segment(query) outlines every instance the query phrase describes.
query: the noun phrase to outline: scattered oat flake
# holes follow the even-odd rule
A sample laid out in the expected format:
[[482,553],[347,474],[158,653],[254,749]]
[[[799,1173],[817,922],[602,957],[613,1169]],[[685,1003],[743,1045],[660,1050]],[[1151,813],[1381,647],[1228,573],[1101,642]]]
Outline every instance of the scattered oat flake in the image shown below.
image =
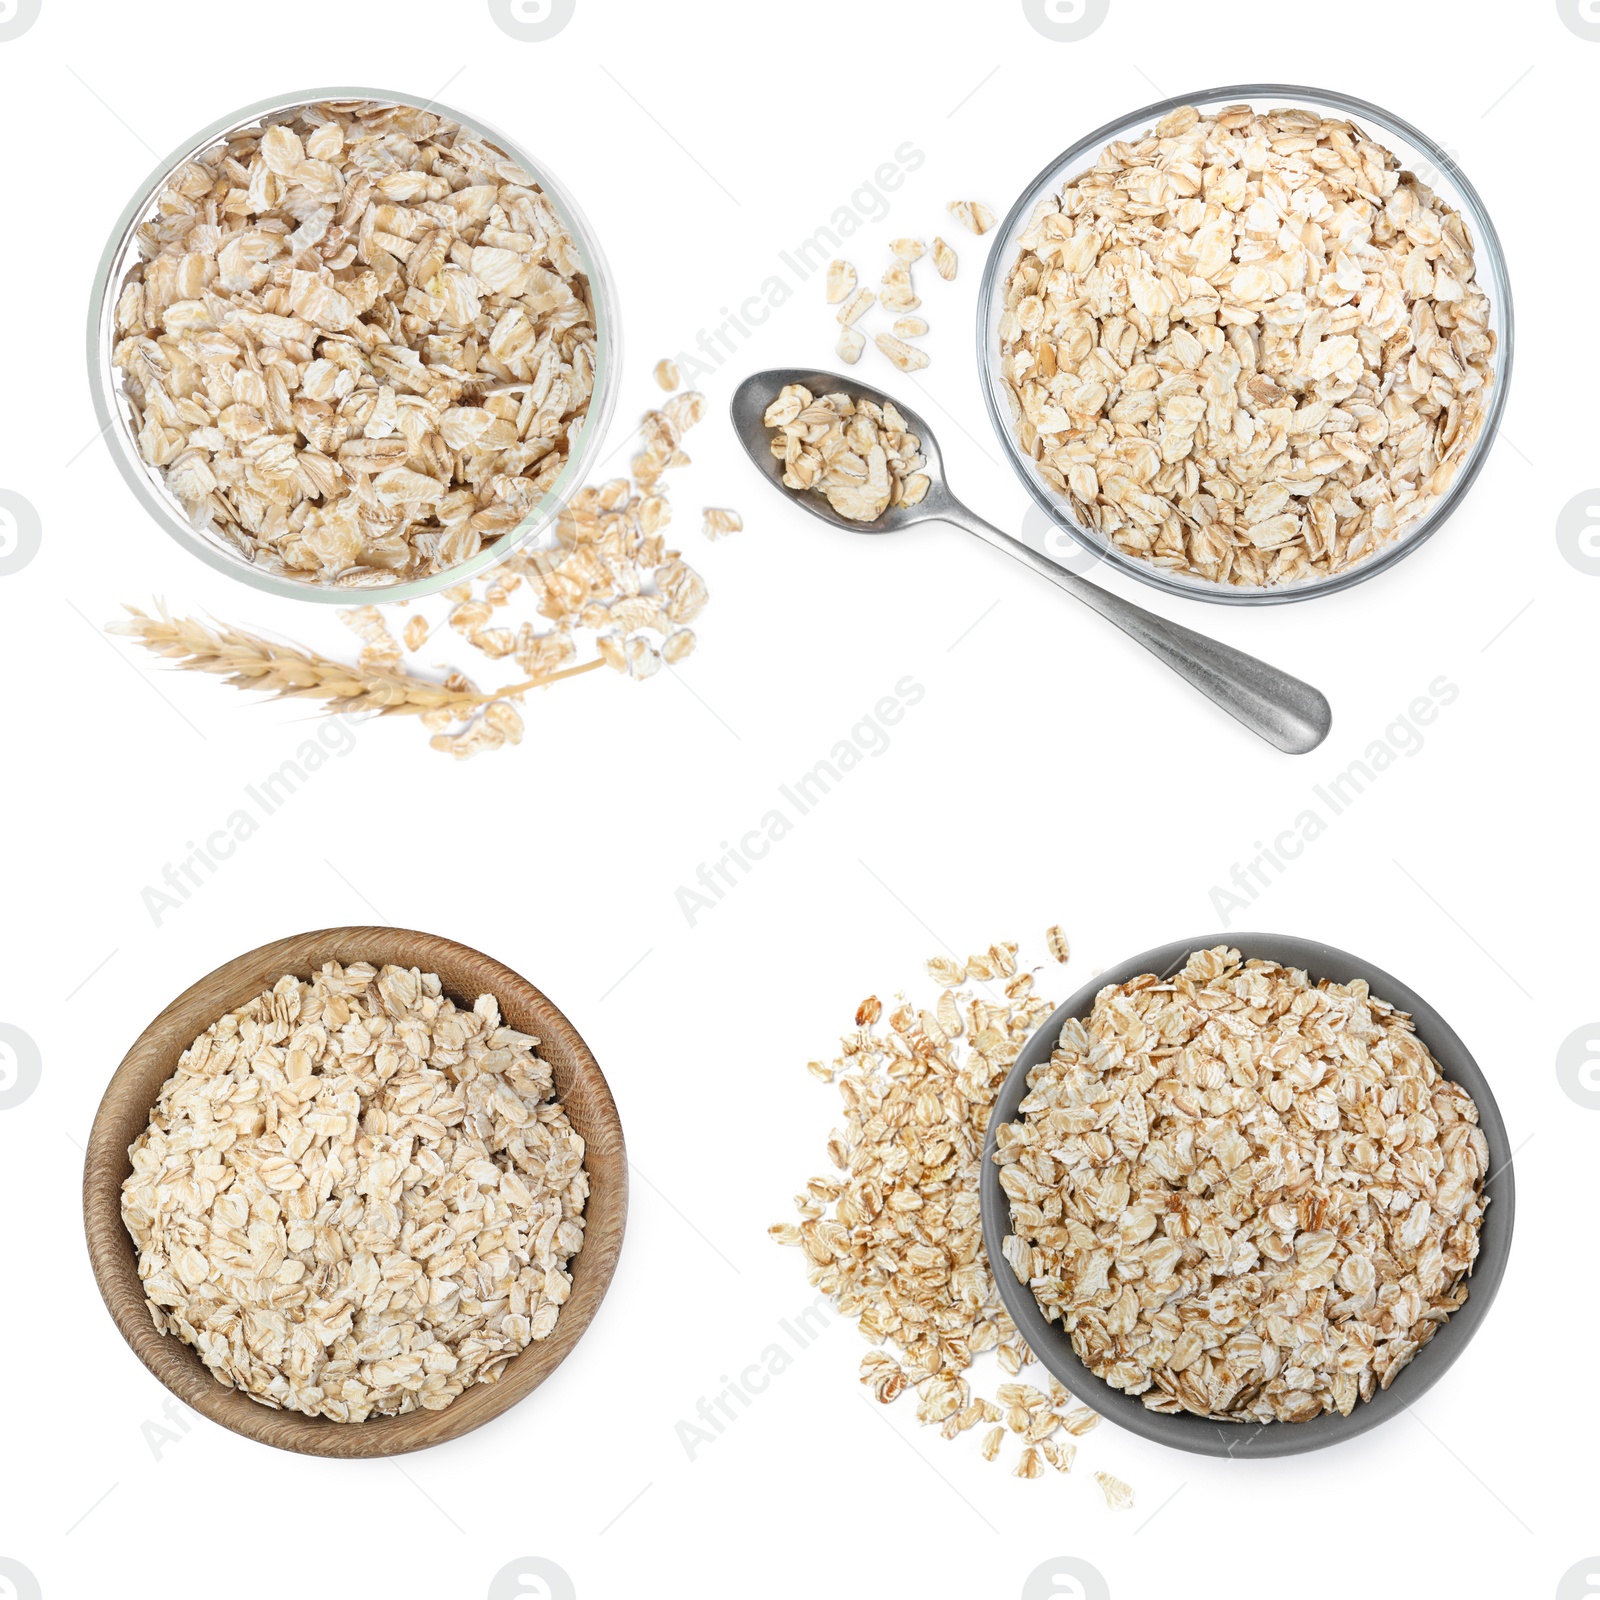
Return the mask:
[[339,612],[341,619],[363,642],[358,660],[359,670],[371,673],[386,673],[397,669],[401,656],[400,646],[393,637],[381,612],[372,604]]
[[926,351],[910,345],[890,334],[880,333],[873,338],[877,348],[901,371],[913,371],[928,367],[930,359]]
[[1060,964],[1066,964],[1070,957],[1070,949],[1068,939],[1060,925],[1052,925],[1047,931],[1045,937],[1046,948],[1051,957]]
[[928,322],[919,317],[905,317],[896,321],[893,326],[893,331],[896,337],[903,339],[917,338],[926,335],[929,330]]
[[[695,390],[687,390],[674,396],[665,403],[661,413],[669,425],[681,435],[696,425],[705,416],[708,404],[705,394]],[[651,415],[647,413],[642,428],[650,423]]]
[[[833,1064],[844,1120],[826,1140],[829,1174],[811,1179],[797,1200],[799,1237],[810,1283],[852,1320],[873,1347],[861,1361],[860,1379],[883,1402],[910,1391],[918,1421],[950,1439],[981,1425],[981,1455],[996,1460],[1009,1427],[1018,1432],[1024,1455],[1017,1475],[1031,1478],[1070,1467],[1074,1446],[1049,1438],[1061,1426],[1056,1407],[1071,1397],[1042,1373],[1035,1385],[1017,1377],[1035,1361],[1001,1303],[982,1245],[978,1186],[985,1136],[994,1101],[1023,1045],[1054,1009],[1051,1001],[1020,984],[1002,997],[945,986],[930,1011],[898,992],[888,1001],[872,993],[855,1008]],[[983,956],[984,970],[1019,977],[1014,943],[992,944]],[[992,1352],[999,1367],[995,1401],[974,1392],[980,1360]],[[781,396],[774,412],[800,425],[808,407]],[[962,968],[942,957],[931,965],[934,978],[961,981]],[[781,1225],[771,1231],[780,1243],[791,1239]]]
[[826,276],[826,301],[831,304],[843,303],[854,291],[857,280],[854,267],[847,260],[835,259],[828,266]]
[[956,251],[941,238],[936,236],[932,241],[931,254],[934,266],[940,277],[951,282],[956,278],[958,261]]
[[884,1404],[892,1403],[905,1389],[905,1375],[899,1363],[885,1351],[872,1349],[863,1357],[860,1366],[860,1382],[869,1387],[877,1400]]
[[890,248],[893,254],[908,263],[921,258],[926,253],[922,241],[914,238],[901,238],[891,241]]
[[721,508],[705,508],[703,512],[703,522],[702,531],[707,539],[716,540],[732,532],[742,530],[743,524],[741,515],[735,511]]
[[1037,1447],[1028,1444],[1022,1451],[1017,1464],[1013,1471],[1013,1475],[1025,1479],[1037,1479],[1043,1476],[1044,1470]]
[[1097,1471],[1094,1476],[1104,1495],[1108,1508],[1115,1510],[1129,1509],[1133,1504],[1135,1492],[1126,1482],[1104,1471]]
[[853,325],[841,328],[836,347],[837,354],[848,364],[856,364],[865,348],[865,335]]
[[841,324],[850,325],[857,321],[861,316],[875,301],[876,297],[872,291],[865,289],[859,289],[841,307],[837,319]]
[[994,226],[996,220],[994,212],[981,201],[962,200],[950,202],[947,208],[972,234],[981,236]]
[[670,393],[678,389],[680,382],[680,373],[676,363],[667,357],[657,363],[653,372],[655,381],[662,390]]

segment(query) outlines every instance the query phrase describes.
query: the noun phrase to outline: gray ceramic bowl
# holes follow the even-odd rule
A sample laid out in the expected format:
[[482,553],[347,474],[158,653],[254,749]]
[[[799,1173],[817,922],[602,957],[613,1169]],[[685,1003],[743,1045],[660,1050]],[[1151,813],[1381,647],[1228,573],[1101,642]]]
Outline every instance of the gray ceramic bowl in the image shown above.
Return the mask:
[[[1315,941],[1267,933],[1219,933],[1163,945],[1108,968],[1064,1003],[1030,1039],[1011,1070],[991,1116],[980,1183],[984,1243],[1002,1302],[1043,1365],[1083,1402],[1134,1433],[1192,1453],[1234,1457],[1278,1457],[1315,1450],[1355,1437],[1401,1412],[1437,1381],[1464,1350],[1493,1303],[1510,1250],[1515,1206],[1514,1175],[1505,1127],[1486,1079],[1460,1038],[1434,1009],[1406,985],[1365,960]],[[1159,1414],[1095,1376],[1078,1358],[1059,1322],[1047,1321],[1029,1289],[1015,1278],[1001,1251],[1011,1215],[993,1158],[999,1126],[1015,1120],[1032,1069],[1048,1060],[1061,1026],[1071,1017],[1087,1017],[1099,990],[1150,971],[1166,976],[1180,969],[1192,951],[1220,945],[1306,971],[1312,981],[1367,979],[1374,994],[1412,1016],[1417,1033],[1447,1077],[1466,1088],[1476,1103],[1492,1161],[1485,1188],[1492,1201],[1486,1212],[1468,1298],[1387,1389],[1356,1405],[1349,1418],[1329,1413],[1305,1423],[1226,1424],[1185,1413]]]

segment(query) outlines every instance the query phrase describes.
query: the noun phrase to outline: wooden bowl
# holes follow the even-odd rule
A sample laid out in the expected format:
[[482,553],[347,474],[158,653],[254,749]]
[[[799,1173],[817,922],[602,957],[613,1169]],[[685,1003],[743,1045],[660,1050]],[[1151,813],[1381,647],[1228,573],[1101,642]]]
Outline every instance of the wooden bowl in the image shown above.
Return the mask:
[[[228,1429],[277,1448],[326,1457],[367,1458],[411,1452],[462,1436],[508,1409],[542,1383],[570,1352],[595,1314],[611,1280],[622,1242],[627,1204],[627,1166],[622,1130],[606,1080],[585,1043],[563,1014],[534,985],[487,955],[439,936],[388,927],[343,927],[306,933],[264,945],[221,966],[173,1000],[141,1034],[112,1077],[93,1122],[84,1169],[84,1216],[90,1258],[102,1296],[122,1335],[145,1366],[185,1403]],[[120,1214],[121,1186],[132,1170],[128,1152],[183,1051],[218,1018],[248,1002],[287,972],[306,978],[328,961],[399,965],[437,974],[451,999],[469,1008],[481,993],[493,994],[508,1025],[537,1037],[569,1120],[584,1139],[591,1193],[585,1210],[585,1243],[570,1265],[573,1287],[552,1334],[511,1358],[493,1383],[471,1385],[447,1407],[349,1424],[269,1407],[219,1383],[190,1346],[154,1327],[138,1273],[136,1248]]]

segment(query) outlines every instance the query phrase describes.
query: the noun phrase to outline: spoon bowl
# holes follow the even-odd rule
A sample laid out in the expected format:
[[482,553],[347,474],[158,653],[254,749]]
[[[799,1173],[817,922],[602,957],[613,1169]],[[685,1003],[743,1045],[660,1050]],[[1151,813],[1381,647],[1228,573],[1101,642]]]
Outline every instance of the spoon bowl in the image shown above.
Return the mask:
[[[1287,753],[1305,753],[1323,742],[1331,725],[1331,708],[1317,689],[1243,652],[1157,616],[1063,568],[1037,550],[978,517],[949,491],[937,440],[923,417],[900,401],[859,381],[816,369],[780,368],[750,374],[736,389],[729,407],[734,430],[757,469],[791,501],[822,521],[855,534],[893,533],[932,520],[953,524],[1001,550],[1077,598],[1127,633],[1258,736]],[[896,408],[918,440],[929,487],[916,506],[891,506],[870,522],[843,517],[820,493],[792,490],[783,482],[783,461],[771,452],[772,431],[764,421],[765,411],[786,385],[799,384],[814,396],[835,393]]]
[[[941,517],[950,500],[938,444],[922,417],[895,398],[858,381],[825,372],[795,368],[779,368],[751,374],[736,388],[730,407],[734,428],[751,459],[782,493],[817,518],[854,534],[875,534],[901,531],[931,517]],[[772,433],[763,420],[764,412],[784,386],[799,384],[815,395],[841,393],[882,406],[891,404],[906,420],[909,431],[918,437],[931,485],[923,500],[913,507],[891,505],[875,521],[863,522],[844,517],[821,495],[791,490],[783,481],[783,462],[770,451]]]

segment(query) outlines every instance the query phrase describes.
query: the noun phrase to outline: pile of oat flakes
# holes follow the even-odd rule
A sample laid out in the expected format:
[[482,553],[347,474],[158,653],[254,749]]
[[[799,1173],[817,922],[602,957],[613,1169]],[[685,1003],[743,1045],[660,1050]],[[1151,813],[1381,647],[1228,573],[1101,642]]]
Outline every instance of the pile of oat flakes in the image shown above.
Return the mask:
[[[928,962],[928,973],[942,989],[932,1009],[916,1009],[900,994],[887,1011],[876,995],[863,1001],[832,1065],[810,1062],[812,1075],[838,1085],[846,1116],[826,1147],[837,1176],[814,1177],[795,1201],[801,1221],[771,1227],[772,1238],[805,1251],[808,1276],[876,1347],[861,1362],[861,1382],[883,1404],[914,1391],[918,1420],[950,1439],[981,1426],[981,1454],[994,1461],[1008,1431],[1020,1441],[1013,1473],[1024,1478],[1071,1470],[1078,1438],[1100,1421],[1052,1377],[1037,1385],[1019,1380],[1034,1358],[999,1299],[982,1246],[978,1184],[988,1113],[1023,1045],[1054,1005],[1034,991],[1034,975],[1017,967],[1017,945],[1006,941],[961,961],[941,957]],[[993,1351],[1005,1376],[991,1399],[974,1393],[969,1375],[976,1356]],[[1131,1504],[1132,1491],[1109,1473],[1095,1474],[1110,1505]],[[1058,961],[1069,953],[1058,928],[1048,939]]]
[[1017,441],[1081,523],[1153,565],[1220,583],[1261,586],[1334,575],[1386,545],[1437,502],[1474,443],[1490,399],[1495,345],[1488,300],[1476,280],[1472,239],[1461,216],[1356,125],[1295,107],[1259,112],[1244,104],[1205,115],[1188,106],[1171,111],[1140,139],[1110,144],[1096,163],[1035,209],[1006,280],[999,353],[1013,400]]
[[882,405],[838,392],[815,397],[801,384],[786,385],[764,412],[763,424],[772,430],[771,451],[784,462],[783,484],[788,488],[821,494],[838,514],[855,521],[872,522],[891,507],[913,506],[922,500],[930,486],[920,442],[892,401]]
[[572,1288],[568,1264],[582,1247],[588,1182],[583,1141],[569,1123],[535,1039],[504,1026],[492,995],[458,1010],[436,976],[409,968],[327,964],[307,982],[288,974],[247,1005],[219,1019],[185,1051],[131,1150],[121,1205],[155,1326],[191,1345],[219,1381],[267,1405],[348,1422],[446,1406],[471,1384],[492,1382],[513,1355],[551,1334]]
[[1170,980],[1149,974],[1101,990],[1087,1020],[1069,1019],[1050,1060],[1033,1069],[1017,1121],[998,1129],[996,1157],[1012,1213],[1005,1260],[1095,1374],[1159,1412],[1186,1412],[1231,1422],[1300,1422],[1352,1408],[1389,1384],[1467,1298],[1467,1279],[1478,1252],[1489,1152],[1470,1094],[1444,1077],[1407,1018],[1357,980],[1336,984],[1220,947],[1195,952]]
[[117,294],[113,359],[137,447],[190,517],[255,565],[313,583],[370,589],[438,573],[470,558],[518,525],[560,475],[587,416],[595,379],[595,317],[579,251],[545,193],[507,154],[445,117],[417,106],[359,100],[299,105],[232,134],[176,172],[137,231],[140,257]]

